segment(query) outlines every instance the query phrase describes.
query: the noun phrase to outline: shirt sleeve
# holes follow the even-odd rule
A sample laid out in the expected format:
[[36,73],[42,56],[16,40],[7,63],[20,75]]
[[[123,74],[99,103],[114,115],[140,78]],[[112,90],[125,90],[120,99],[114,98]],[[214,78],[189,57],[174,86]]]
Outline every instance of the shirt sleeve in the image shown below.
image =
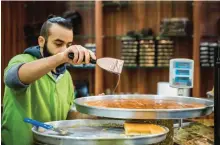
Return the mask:
[[9,88],[18,89],[24,89],[28,87],[29,85],[22,83],[19,77],[18,72],[19,68],[24,64],[26,63],[26,62],[22,55],[18,55],[11,59],[8,65],[5,70],[4,74],[4,78],[5,86],[6,84]]

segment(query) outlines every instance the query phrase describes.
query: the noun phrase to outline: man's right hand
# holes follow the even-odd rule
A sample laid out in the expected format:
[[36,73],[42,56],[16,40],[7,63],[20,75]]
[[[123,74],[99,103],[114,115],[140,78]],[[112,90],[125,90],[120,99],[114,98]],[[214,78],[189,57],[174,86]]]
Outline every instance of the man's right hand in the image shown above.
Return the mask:
[[[84,47],[80,45],[73,45],[69,47],[63,52],[62,51],[63,57],[63,59],[64,63],[68,63],[77,65],[82,64],[86,64],[90,63],[90,60],[91,58],[95,60],[96,58],[95,54],[90,50],[89,50]],[[74,57],[73,60],[68,57],[69,53],[74,53]]]

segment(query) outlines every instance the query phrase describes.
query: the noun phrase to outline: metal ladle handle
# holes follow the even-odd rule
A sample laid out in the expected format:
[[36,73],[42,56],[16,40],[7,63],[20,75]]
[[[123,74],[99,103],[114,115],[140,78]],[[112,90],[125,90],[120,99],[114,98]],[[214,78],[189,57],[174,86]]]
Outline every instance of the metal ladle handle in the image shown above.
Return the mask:
[[[74,59],[74,53],[69,53],[68,56],[69,59]],[[90,61],[91,64],[96,64],[96,60],[95,60],[91,58]],[[85,58],[84,56],[83,62],[85,62]]]

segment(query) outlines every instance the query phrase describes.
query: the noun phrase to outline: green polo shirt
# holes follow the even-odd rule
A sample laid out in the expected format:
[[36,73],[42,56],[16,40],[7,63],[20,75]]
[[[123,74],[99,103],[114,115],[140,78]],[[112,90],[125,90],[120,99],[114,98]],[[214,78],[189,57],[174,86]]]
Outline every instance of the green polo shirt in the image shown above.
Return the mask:
[[[74,90],[72,81],[71,76],[67,70],[65,73],[60,75],[55,79],[51,72],[43,76],[31,84],[24,88],[11,88],[5,85],[4,99],[3,101],[4,105],[4,109],[2,121],[2,126],[1,133],[2,141],[7,145],[31,145],[33,141],[33,135],[31,129],[32,125],[26,123],[22,120],[27,117],[36,120],[44,122],[59,120],[66,120],[68,112],[72,106],[73,100]],[[30,62],[36,60],[37,58],[29,54],[20,54],[11,59],[6,69],[4,74],[6,75],[8,70],[14,66],[20,64]]]

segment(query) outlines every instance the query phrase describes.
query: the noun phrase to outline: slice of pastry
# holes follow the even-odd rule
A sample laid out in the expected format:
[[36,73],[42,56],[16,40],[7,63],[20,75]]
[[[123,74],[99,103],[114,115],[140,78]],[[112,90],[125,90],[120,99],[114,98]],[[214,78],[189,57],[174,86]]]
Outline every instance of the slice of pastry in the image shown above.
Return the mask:
[[152,124],[136,123],[125,122],[124,124],[125,134],[128,135],[144,135],[148,134],[150,135],[155,134],[159,134],[165,132],[165,129],[163,127],[156,125]]

